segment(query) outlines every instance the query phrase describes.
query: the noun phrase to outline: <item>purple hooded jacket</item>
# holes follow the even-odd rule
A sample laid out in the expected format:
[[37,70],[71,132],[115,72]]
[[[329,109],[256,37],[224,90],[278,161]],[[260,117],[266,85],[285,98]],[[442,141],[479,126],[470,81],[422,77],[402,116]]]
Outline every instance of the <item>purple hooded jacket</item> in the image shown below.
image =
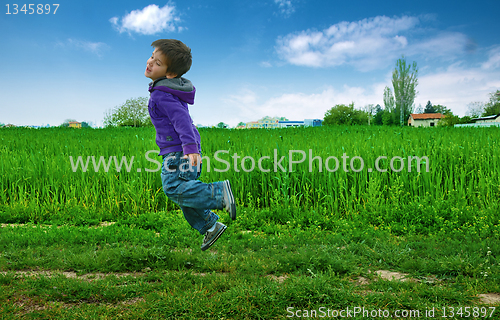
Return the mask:
[[156,143],[160,149],[160,155],[164,155],[172,152],[182,152],[185,154],[196,153],[200,153],[201,149],[199,133],[193,123],[189,113],[188,104],[194,104],[195,88],[189,80],[181,77],[172,79],[162,78],[156,80],[149,85],[150,99],[149,98],[148,108],[151,120],[156,130]]

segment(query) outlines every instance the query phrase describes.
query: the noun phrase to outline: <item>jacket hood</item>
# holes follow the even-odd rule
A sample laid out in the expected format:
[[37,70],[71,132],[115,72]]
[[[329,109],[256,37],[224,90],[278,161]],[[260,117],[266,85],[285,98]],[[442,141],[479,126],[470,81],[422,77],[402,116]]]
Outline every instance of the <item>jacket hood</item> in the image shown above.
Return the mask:
[[160,78],[154,81],[149,84],[149,92],[152,92],[154,90],[158,90],[166,92],[176,96],[183,101],[189,104],[194,104],[194,99],[196,90],[192,83],[187,79],[181,77],[179,78],[168,79],[166,78]]

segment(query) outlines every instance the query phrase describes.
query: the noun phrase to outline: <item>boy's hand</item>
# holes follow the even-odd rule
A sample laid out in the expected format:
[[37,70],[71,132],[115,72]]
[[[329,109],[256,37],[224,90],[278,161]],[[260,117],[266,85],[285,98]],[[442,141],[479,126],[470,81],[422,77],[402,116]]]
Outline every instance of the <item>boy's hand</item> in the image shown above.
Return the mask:
[[190,160],[191,166],[197,166],[197,165],[202,163],[201,156],[200,154],[196,153],[191,153],[193,154],[188,154],[183,157],[185,159],[189,158]]

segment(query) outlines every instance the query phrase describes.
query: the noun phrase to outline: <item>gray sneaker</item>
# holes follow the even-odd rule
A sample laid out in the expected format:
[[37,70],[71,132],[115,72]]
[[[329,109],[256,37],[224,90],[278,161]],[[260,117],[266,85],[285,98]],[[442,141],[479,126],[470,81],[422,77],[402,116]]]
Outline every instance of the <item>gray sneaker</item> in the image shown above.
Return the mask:
[[223,196],[224,208],[229,214],[232,220],[236,220],[236,206],[233,194],[230,186],[230,182],[228,180],[224,180],[226,181],[223,181]]
[[204,251],[206,250],[215,243],[215,242],[222,234],[226,229],[227,227],[223,224],[219,222],[216,222],[216,226],[214,231],[210,232],[206,231],[203,242],[201,246],[201,250]]

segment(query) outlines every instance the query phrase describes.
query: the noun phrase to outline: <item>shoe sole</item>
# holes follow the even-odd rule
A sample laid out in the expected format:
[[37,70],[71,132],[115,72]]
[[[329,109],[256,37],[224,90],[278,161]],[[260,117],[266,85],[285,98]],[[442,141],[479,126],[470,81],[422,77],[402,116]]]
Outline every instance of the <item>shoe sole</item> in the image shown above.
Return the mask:
[[227,193],[230,199],[229,198],[230,207],[228,211],[231,219],[234,220],[236,219],[236,207],[235,203],[234,198],[230,184],[230,183],[227,179],[225,182],[226,187],[228,191]]
[[220,230],[205,246],[206,247],[202,247],[201,250],[204,251],[210,248],[218,239],[224,232],[227,228],[228,227],[224,225]]

